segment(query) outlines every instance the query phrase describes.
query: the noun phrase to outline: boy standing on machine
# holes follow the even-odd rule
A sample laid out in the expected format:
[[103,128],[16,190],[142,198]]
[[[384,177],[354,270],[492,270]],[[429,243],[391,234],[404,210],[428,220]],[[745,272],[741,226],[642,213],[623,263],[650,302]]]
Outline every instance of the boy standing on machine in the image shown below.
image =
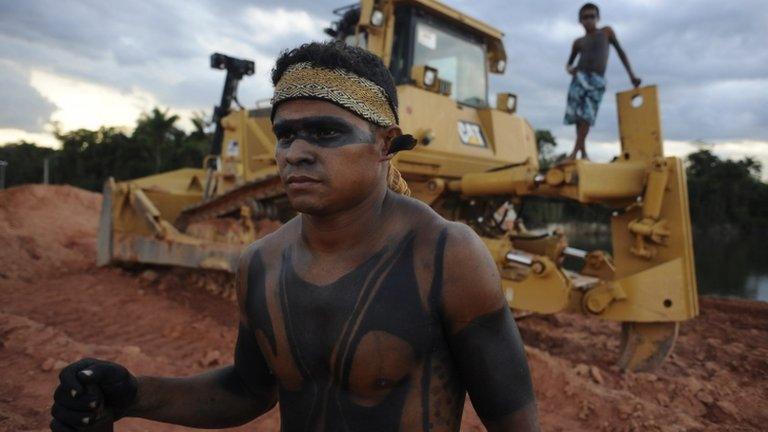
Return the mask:
[[[606,81],[604,77],[609,51],[609,43],[614,46],[625,68],[634,87],[638,87],[642,80],[635,76],[628,59],[620,45],[613,29],[608,26],[597,28],[597,24],[600,18],[598,6],[592,3],[586,3],[579,9],[579,19],[585,30],[585,35],[575,40],[566,66],[566,71],[573,76],[568,92],[567,105],[564,120],[565,124],[575,124],[577,135],[573,151],[569,154],[569,159],[575,159],[581,151],[581,158],[588,159],[585,147],[585,140],[590,128],[594,124],[600,102],[606,86]],[[573,65],[577,55],[579,58],[577,64]]]

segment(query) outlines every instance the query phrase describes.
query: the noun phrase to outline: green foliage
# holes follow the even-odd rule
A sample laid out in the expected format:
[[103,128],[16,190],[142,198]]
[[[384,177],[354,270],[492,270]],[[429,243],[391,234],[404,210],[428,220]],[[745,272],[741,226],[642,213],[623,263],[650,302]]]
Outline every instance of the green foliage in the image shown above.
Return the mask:
[[0,159],[9,162],[6,171],[6,186],[42,182],[43,174],[43,160],[50,157],[51,183],[64,183],[95,191],[101,190],[104,180],[110,176],[120,181],[185,167],[200,167],[204,156],[208,153],[210,140],[204,114],[199,112],[193,119],[195,130],[188,134],[176,127],[179,118],[175,115],[169,115],[167,110],[155,109],[141,116],[132,132],[110,127],[102,127],[97,130],[80,129],[67,132],[56,131],[55,136],[61,143],[61,149],[55,150],[24,142],[0,147]]
[[742,232],[768,229],[768,184],[761,181],[761,164],[749,156],[739,160],[721,160],[709,150],[705,149],[690,154],[687,159],[687,176],[691,218],[695,227],[706,230],[715,227],[732,226]]
[[149,113],[144,113],[139,120],[132,136],[135,141],[150,143],[152,147],[152,151],[154,163],[154,173],[158,173],[164,171],[165,166],[162,161],[168,162],[168,152],[174,149],[184,137],[184,133],[174,126],[179,119],[177,115],[168,116],[168,110],[162,111],[156,107]]
[[39,147],[34,144],[23,141],[18,143],[10,144],[0,147],[0,160],[7,162],[9,164],[5,168],[5,186],[8,187],[26,183],[37,183],[43,181],[43,171],[44,159],[53,155],[56,151],[49,148]]
[[547,169],[553,165],[561,156],[555,154],[555,149],[557,145],[556,139],[549,130],[537,129],[535,132],[535,136],[539,158],[539,164],[541,169]]

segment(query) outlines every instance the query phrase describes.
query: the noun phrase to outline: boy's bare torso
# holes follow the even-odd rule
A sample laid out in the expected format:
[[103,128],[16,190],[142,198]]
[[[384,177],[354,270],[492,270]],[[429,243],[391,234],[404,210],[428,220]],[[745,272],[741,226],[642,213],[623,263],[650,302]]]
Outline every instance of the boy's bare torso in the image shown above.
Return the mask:
[[586,72],[594,72],[602,76],[605,72],[607,65],[609,53],[609,42],[610,28],[600,28],[577,39],[574,44],[577,48],[579,53],[579,59],[575,69]]

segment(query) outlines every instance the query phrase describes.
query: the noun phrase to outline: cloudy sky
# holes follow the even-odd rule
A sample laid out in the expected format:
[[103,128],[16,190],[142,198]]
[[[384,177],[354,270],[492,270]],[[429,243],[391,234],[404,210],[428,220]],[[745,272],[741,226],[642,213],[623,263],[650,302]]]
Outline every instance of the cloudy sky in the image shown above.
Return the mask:
[[[208,56],[215,51],[256,61],[257,74],[242,81],[238,99],[248,106],[270,96],[269,71],[278,52],[301,42],[326,38],[321,31],[334,17],[331,10],[351,0],[288,0],[284,1],[244,0],[143,0],[128,2],[93,0],[0,0],[0,143],[24,139],[51,146],[57,145],[50,132],[53,121],[65,130],[106,125],[131,126],[142,112],[161,105],[186,118],[196,111],[210,112],[220,95],[225,72],[209,69]],[[664,135],[668,152],[682,155],[695,149],[694,141],[712,144],[716,153],[728,157],[755,156],[768,167],[768,3],[764,0],[715,1],[711,0],[624,0],[599,2],[603,24],[613,26],[637,74],[645,83],[659,85]],[[506,74],[492,77],[490,92],[511,91],[519,95],[519,112],[536,127],[553,130],[565,152],[574,139],[572,128],[561,125],[569,77],[563,69],[573,39],[584,33],[576,19],[581,1],[448,0],[448,4],[502,29],[509,60]],[[603,161],[618,153],[615,103],[612,93],[629,87],[629,80],[617,56],[612,51],[607,72],[609,85],[589,146],[592,156]]]

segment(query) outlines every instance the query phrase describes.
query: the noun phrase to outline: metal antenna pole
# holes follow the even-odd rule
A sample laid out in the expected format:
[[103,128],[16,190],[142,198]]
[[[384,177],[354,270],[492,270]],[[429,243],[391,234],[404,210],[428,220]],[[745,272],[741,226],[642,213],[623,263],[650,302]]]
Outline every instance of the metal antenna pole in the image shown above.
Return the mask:
[[247,75],[253,75],[255,71],[255,65],[253,61],[245,60],[227,56],[219,53],[213,53],[210,58],[211,67],[227,71],[225,82],[220,104],[214,108],[213,115],[213,122],[215,125],[215,129],[210,152],[213,157],[208,159],[206,179],[206,184],[204,190],[204,200],[207,200],[213,192],[214,171],[217,170],[218,157],[221,153],[222,144],[224,133],[224,129],[220,120],[230,113],[230,109],[232,102],[238,103],[236,97],[238,84],[243,77]]
[[6,167],[8,164],[8,162],[1,160],[0,161],[0,190],[1,190],[5,188],[5,175]]
[[50,176],[49,177],[50,171],[50,159],[51,158],[48,157],[44,158],[44,167],[43,180],[43,184],[48,185]]

